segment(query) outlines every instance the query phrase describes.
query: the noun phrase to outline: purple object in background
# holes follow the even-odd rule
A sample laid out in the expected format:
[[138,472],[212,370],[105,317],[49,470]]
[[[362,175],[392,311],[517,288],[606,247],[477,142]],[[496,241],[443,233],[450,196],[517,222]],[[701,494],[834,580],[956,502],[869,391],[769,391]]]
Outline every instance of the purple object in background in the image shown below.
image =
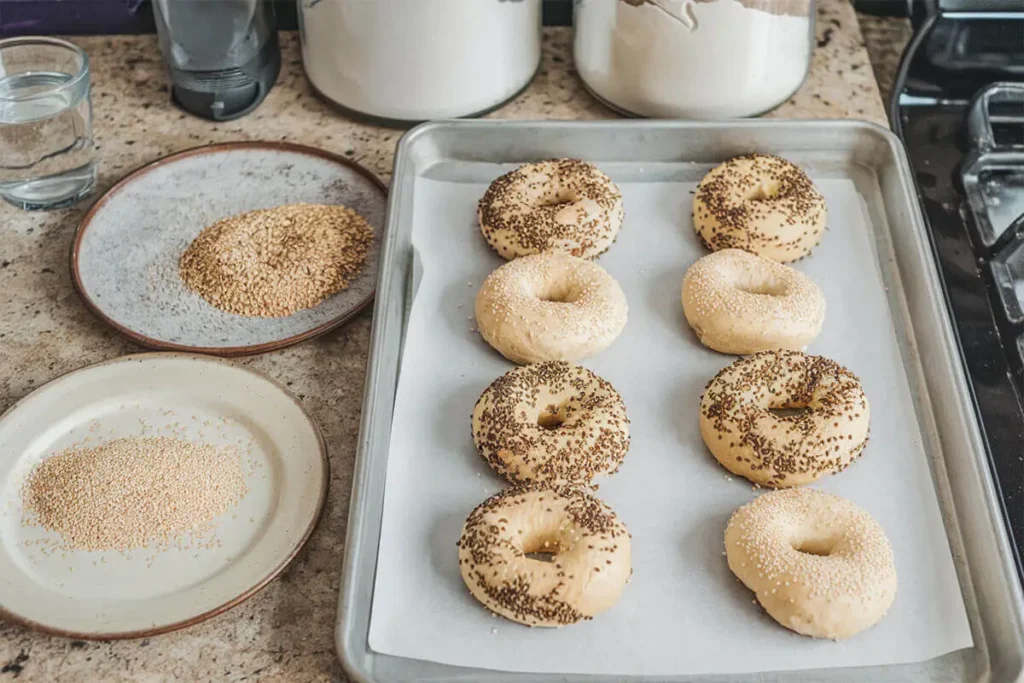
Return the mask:
[[[32,35],[73,35],[154,33],[156,29],[150,0],[0,0],[0,37]],[[571,25],[571,0],[544,0],[544,25]],[[296,0],[274,0],[278,26],[282,30],[297,30]]]
[[72,35],[130,33],[147,33],[155,30],[151,7],[146,0],[0,0],[0,37],[58,34]]

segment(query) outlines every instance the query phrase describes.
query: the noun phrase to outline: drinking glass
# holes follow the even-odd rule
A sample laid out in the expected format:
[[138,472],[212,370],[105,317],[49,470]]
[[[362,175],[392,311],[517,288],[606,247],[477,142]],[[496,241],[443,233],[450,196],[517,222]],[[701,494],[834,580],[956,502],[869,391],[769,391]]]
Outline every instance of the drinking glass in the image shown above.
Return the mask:
[[70,205],[85,197],[95,184],[96,164],[93,140],[88,57],[80,48],[66,41],[45,37],[23,37],[0,40],[0,198],[25,210],[48,210]]

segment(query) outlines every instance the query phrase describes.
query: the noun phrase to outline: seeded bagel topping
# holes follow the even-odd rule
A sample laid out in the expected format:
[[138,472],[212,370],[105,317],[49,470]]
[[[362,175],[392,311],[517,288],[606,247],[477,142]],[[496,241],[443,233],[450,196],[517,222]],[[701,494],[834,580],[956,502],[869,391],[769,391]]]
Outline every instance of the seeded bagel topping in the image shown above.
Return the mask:
[[523,622],[534,620],[544,622],[553,622],[566,625],[593,618],[583,614],[553,594],[534,595],[529,592],[530,586],[523,577],[517,577],[510,582],[499,585],[490,584],[482,572],[477,571],[476,574],[481,586],[488,598]]
[[803,170],[781,157],[761,154],[748,154],[736,157],[712,170],[699,184],[694,199],[694,222],[702,243],[710,250],[733,248],[745,249],[761,254],[768,250],[794,254],[782,260],[791,261],[802,256],[815,245],[826,215],[824,199]]
[[629,447],[628,420],[625,406],[620,396],[610,383],[585,368],[563,361],[551,361],[515,368],[496,379],[477,401],[473,416],[473,438],[479,452],[495,470],[513,482],[544,481],[556,484],[572,483],[585,484],[598,475],[611,474],[618,469]]
[[[544,301],[539,321],[534,319],[528,322],[542,332],[558,333],[562,336],[571,337],[588,336],[601,337],[616,333],[622,327],[621,314],[616,311],[616,303],[605,296],[611,278],[599,265],[577,260],[575,269],[571,270],[561,283],[565,290],[559,301]],[[538,284],[554,280],[553,270],[567,267],[568,257],[557,254],[548,253],[520,257],[500,267],[485,280],[484,289],[487,293],[490,313],[495,319],[514,327],[527,322],[523,314],[524,309],[536,303],[538,296]],[[572,304],[570,308],[556,304]]]
[[[612,540],[628,533],[611,508],[582,488],[574,486],[550,486],[544,484],[534,483],[512,486],[492,496],[475,508],[466,521],[463,536],[457,545],[471,552],[474,564],[487,564],[493,556],[493,547],[507,544],[499,539],[500,534],[506,531],[500,517],[498,525],[487,521],[490,514],[508,506],[522,505],[528,502],[526,494],[539,492],[544,493],[550,492],[552,501],[559,500],[563,503],[566,517],[577,529],[567,531],[571,537],[578,537],[580,530],[588,535],[603,535]],[[523,554],[522,548],[516,548],[516,552]]]
[[593,164],[574,159],[556,159],[523,166],[501,176],[490,185],[478,204],[478,215],[483,236],[506,258],[541,252],[552,248],[563,249],[574,256],[592,258],[605,251],[617,234],[623,215],[621,193],[611,180]]
[[[797,566],[805,579],[808,598],[825,597],[840,600],[865,594],[880,577],[888,577],[895,573],[891,546],[881,528],[868,512],[844,499],[809,488],[799,488],[766,493],[736,511],[730,519],[728,527],[736,543],[751,557],[757,558],[758,565],[743,567],[768,582],[792,575]],[[803,525],[811,526],[817,535],[824,538],[822,545],[827,551],[818,555],[835,558],[837,562],[807,561],[806,553],[778,552],[779,548],[785,549],[784,539],[787,529]],[[849,566],[837,561],[844,559],[863,567],[859,572],[849,571]]]
[[851,637],[873,626],[886,615],[896,597],[898,582],[892,547],[881,525],[867,512],[848,500],[810,488],[797,488],[763,494],[737,510],[730,519],[724,536],[728,566],[737,578],[752,591],[769,615],[785,627],[803,635],[839,640]]
[[556,359],[576,360],[602,351],[615,340],[626,324],[628,308],[624,292],[614,278],[596,263],[561,252],[551,251],[516,258],[499,267],[486,278],[475,300],[474,310],[480,335],[505,357],[520,365]]
[[[478,506],[468,517],[457,545],[460,551],[460,570],[467,585],[488,608],[525,625],[564,625],[591,618],[576,601],[587,601],[589,591],[596,590],[602,593],[616,587],[595,585],[587,576],[609,571],[613,582],[622,581],[616,589],[620,590],[630,578],[621,565],[630,559],[629,533],[610,508],[583,489],[570,486],[525,485],[512,487],[492,496]],[[550,563],[535,560],[528,556],[535,552],[551,553]]]
[[[809,278],[793,268],[742,250],[721,250],[698,259],[686,272],[685,279],[696,313],[703,317],[723,313],[736,316],[785,316],[790,319],[802,322],[819,320],[824,315],[825,301],[820,289]],[[754,289],[763,284],[765,291],[751,291],[736,282],[743,279],[745,269],[756,269],[764,280],[752,282]]]
[[556,487],[555,491],[560,496],[568,500],[566,507],[566,512],[574,524],[591,535],[614,539],[628,534],[625,528],[609,506],[595,497],[578,488],[568,487]]
[[577,360],[597,353],[608,347],[624,329],[629,311],[625,293],[611,275],[596,263],[561,252],[551,251],[516,258],[498,268],[484,280],[473,306],[480,336],[507,358],[520,365],[556,359]]
[[[832,360],[795,351],[765,351],[738,360],[720,372],[707,386],[701,402],[701,414],[716,435],[707,445],[720,461],[726,452],[753,473],[763,472],[765,486],[785,486],[792,475],[819,475],[843,470],[857,458],[867,443],[867,427],[860,422],[868,416],[868,404],[859,380],[853,373]],[[772,414],[772,410],[805,409],[789,414]]]

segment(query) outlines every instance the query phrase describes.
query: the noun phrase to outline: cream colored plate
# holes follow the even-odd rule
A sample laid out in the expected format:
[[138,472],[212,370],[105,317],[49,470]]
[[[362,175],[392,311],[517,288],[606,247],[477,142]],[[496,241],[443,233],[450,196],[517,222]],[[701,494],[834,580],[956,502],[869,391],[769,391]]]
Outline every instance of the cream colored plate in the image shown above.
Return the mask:
[[[124,357],[72,372],[36,390],[0,417],[0,616],[44,630],[81,638],[140,637],[187,626],[214,615],[246,599],[280,573],[307,540],[323,506],[328,482],[326,453],[320,431],[295,398],[271,380],[227,362],[203,356],[159,353]],[[89,438],[88,445],[123,436],[171,434],[172,429],[185,438],[219,445],[238,444],[241,448],[248,492],[237,507],[216,520],[214,535],[219,544],[206,548],[93,552],[52,550],[60,536],[22,523],[21,485],[32,466],[43,458]]]

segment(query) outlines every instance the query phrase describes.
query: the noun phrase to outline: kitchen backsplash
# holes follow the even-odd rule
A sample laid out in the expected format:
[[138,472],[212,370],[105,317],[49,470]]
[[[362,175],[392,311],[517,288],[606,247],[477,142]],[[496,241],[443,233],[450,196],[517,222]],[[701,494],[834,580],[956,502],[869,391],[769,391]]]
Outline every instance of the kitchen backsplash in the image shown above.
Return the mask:
[[[149,0],[0,0],[0,36],[53,34],[70,35],[133,33],[155,32],[153,15]],[[571,23],[571,0],[544,0],[544,24],[549,25],[566,25]],[[279,28],[288,30],[296,28],[295,0],[268,0],[276,3]]]

